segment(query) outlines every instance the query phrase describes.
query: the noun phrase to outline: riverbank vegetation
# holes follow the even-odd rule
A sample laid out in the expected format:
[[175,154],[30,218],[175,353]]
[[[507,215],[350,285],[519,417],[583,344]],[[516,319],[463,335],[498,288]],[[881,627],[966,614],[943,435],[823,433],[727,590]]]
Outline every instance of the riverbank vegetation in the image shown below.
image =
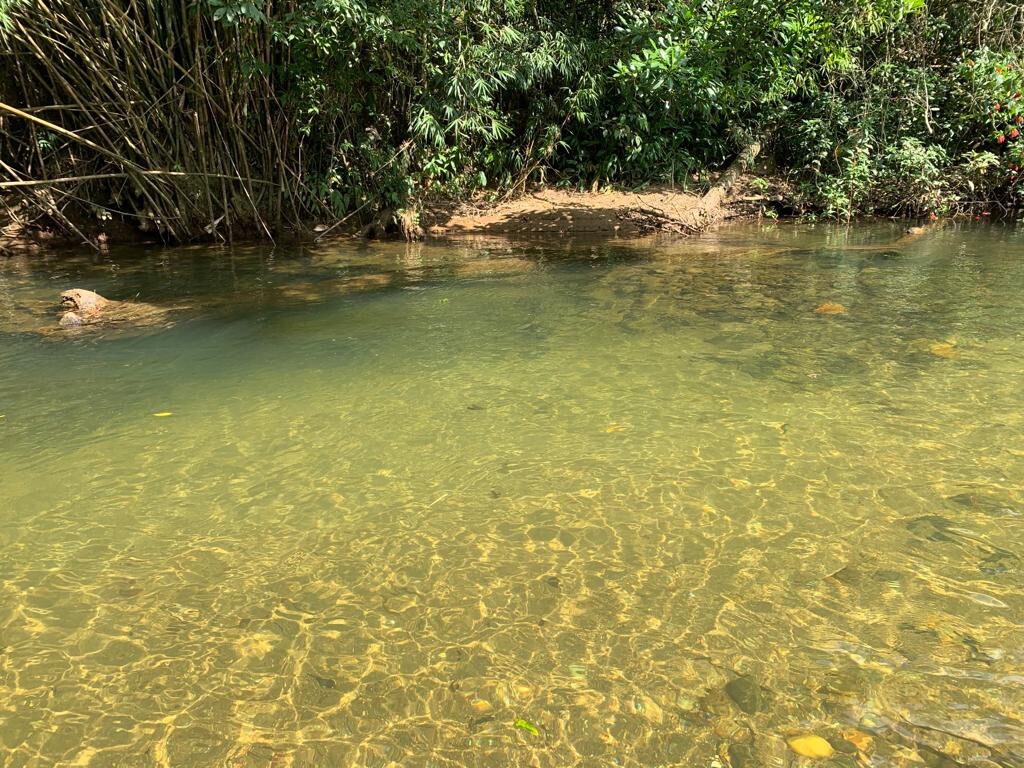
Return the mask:
[[790,209],[843,219],[863,213],[906,215],[1001,212],[1019,205],[1024,148],[1024,5],[986,0],[783,0],[553,2],[532,0],[0,0],[0,166],[5,204],[16,218],[81,231],[114,220],[170,239],[227,238],[344,219],[413,230],[422,205],[478,194],[506,199],[537,183],[573,187],[663,185],[694,188],[754,143],[762,146],[760,173],[785,180]]

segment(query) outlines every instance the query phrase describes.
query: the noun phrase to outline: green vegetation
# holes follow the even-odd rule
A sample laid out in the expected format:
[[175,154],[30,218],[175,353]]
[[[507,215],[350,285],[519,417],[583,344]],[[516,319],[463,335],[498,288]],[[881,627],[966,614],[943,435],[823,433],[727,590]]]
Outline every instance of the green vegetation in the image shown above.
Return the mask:
[[0,102],[22,111],[0,114],[0,169],[15,182],[63,181],[15,188],[31,207],[70,227],[92,216],[122,216],[175,238],[273,231],[283,225],[347,216],[369,220],[383,211],[409,223],[424,200],[467,195],[481,188],[505,196],[538,182],[572,185],[683,183],[706,170],[719,168],[751,140],[762,143],[768,172],[787,178],[797,208],[840,218],[873,211],[913,215],[1013,206],[1020,198],[1019,166],[1024,165],[1024,10],[1020,4],[973,0],[782,0],[552,2],[547,0],[1,0]]

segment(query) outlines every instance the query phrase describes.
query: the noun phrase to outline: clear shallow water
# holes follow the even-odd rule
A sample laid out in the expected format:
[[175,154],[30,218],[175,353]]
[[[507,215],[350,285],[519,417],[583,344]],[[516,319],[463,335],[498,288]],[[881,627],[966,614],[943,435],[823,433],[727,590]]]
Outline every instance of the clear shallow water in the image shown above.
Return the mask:
[[[1024,766],[1024,332],[1024,234],[995,228],[937,231],[896,250],[845,250],[842,244],[892,241],[895,228],[730,229],[698,242],[520,246],[501,244],[330,246],[300,251],[180,249],[0,262],[0,764],[6,766],[779,766],[803,764],[784,739],[814,733],[837,748],[830,765]],[[177,307],[172,327],[45,335],[59,291],[72,285]],[[844,305],[845,315],[814,313],[826,300]]]

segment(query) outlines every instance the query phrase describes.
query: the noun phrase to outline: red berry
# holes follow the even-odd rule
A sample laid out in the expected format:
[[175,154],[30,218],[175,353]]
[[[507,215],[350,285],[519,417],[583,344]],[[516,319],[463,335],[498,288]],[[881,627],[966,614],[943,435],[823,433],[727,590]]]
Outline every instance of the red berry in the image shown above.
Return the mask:
[[1024,115],[1018,114],[1014,119],[1016,124],[1021,125],[1019,124],[1024,124]]
[[996,137],[996,142],[999,144],[1004,144],[1006,141],[1006,136],[1002,134],[1001,134]]
[[997,112],[1001,110],[1001,104],[997,101],[994,105],[993,109]]
[[1020,134],[1020,132],[1017,128],[1013,128],[1009,134],[1009,138],[1013,139],[1017,138]]

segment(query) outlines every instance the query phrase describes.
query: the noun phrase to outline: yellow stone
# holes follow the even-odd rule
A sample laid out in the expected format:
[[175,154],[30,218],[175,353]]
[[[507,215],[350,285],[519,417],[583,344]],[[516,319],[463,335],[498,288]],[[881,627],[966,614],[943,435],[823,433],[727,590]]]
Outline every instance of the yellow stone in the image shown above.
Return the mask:
[[952,359],[956,357],[958,353],[955,343],[945,342],[937,342],[930,345],[929,350],[935,356],[945,359]]
[[815,312],[819,314],[831,315],[846,314],[846,308],[841,304],[833,302],[825,302],[815,308]]
[[158,417],[168,417],[173,415],[173,413],[168,411],[163,411],[165,412],[157,412],[153,414],[153,416]]
[[479,712],[483,713],[490,712],[493,708],[491,704],[487,701],[482,699],[478,699],[474,701],[473,700],[472,705],[473,709]]
[[806,735],[791,738],[787,740],[788,746],[796,753],[804,757],[812,758],[816,759],[827,758],[834,754],[834,750],[830,743],[821,737],[812,735]]
[[861,752],[870,752],[873,745],[873,737],[861,731],[854,729],[844,730],[842,734],[844,739],[853,745]]

